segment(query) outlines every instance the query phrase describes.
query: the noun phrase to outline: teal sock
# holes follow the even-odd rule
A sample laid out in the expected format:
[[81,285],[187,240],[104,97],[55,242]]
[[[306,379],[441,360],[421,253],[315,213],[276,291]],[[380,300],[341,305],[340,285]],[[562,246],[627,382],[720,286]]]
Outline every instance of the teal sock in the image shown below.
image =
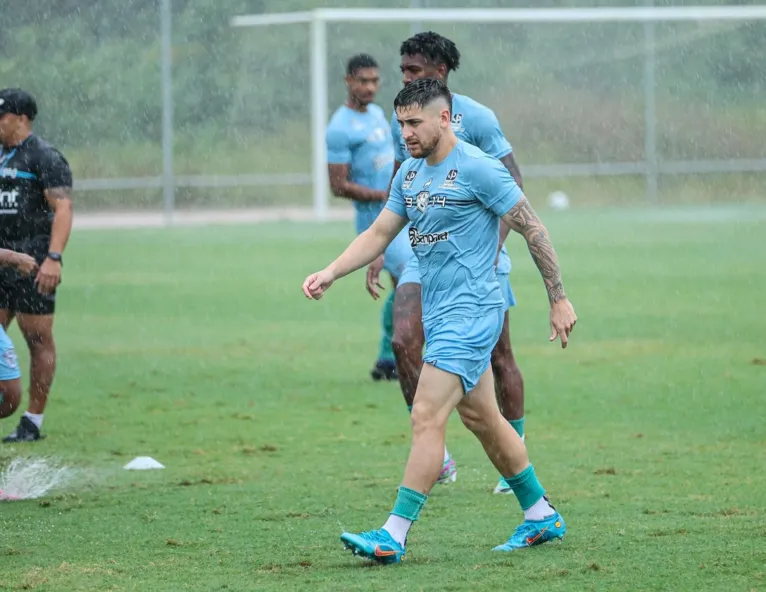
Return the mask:
[[522,510],[526,510],[531,507],[544,496],[545,491],[535,474],[533,466],[531,464],[520,473],[511,477],[505,477],[506,482],[513,490],[521,506]]
[[381,338],[380,342],[378,360],[394,361],[394,356],[392,348],[393,328],[393,313],[394,291],[392,290],[385,302],[382,309],[381,318]]
[[525,418],[524,417],[514,420],[508,420],[511,426],[517,433],[520,437],[524,438],[524,432]]
[[427,495],[421,493],[400,485],[394,507],[391,514],[404,518],[413,522],[418,520],[419,514],[427,500]]

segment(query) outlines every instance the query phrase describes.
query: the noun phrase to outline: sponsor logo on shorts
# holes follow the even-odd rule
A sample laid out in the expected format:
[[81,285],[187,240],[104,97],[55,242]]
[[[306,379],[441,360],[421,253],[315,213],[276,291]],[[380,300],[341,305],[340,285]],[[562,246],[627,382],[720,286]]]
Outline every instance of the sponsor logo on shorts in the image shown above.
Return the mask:
[[449,241],[449,231],[446,231],[438,233],[429,233],[421,234],[415,227],[411,226],[408,231],[410,243],[413,248],[420,246],[429,246],[439,242]]

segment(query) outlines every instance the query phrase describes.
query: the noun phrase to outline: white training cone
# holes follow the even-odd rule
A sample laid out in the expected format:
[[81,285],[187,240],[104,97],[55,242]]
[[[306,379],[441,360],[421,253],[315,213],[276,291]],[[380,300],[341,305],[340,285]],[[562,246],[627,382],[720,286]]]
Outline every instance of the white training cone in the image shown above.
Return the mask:
[[157,469],[161,469],[165,468],[161,463],[150,457],[137,457],[123,467],[127,470],[138,470]]

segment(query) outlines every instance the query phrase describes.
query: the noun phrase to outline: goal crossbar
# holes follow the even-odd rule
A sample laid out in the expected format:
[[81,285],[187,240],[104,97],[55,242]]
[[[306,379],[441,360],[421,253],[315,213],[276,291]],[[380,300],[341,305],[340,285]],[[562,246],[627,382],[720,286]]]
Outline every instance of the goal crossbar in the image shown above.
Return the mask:
[[627,22],[709,21],[732,20],[757,20],[766,19],[766,5],[735,5],[727,6],[645,7],[556,8],[520,9],[487,8],[483,9],[441,9],[437,8],[387,9],[339,8],[287,13],[261,14],[235,16],[231,20],[231,25],[237,27],[261,26],[319,21],[328,23],[347,22],[409,22],[424,21],[428,22],[517,23]]

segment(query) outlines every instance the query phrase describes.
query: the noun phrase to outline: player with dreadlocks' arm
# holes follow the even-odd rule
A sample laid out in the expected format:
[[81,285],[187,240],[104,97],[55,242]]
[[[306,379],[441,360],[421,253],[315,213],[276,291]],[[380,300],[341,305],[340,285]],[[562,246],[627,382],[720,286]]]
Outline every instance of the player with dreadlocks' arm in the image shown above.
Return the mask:
[[[421,284],[417,258],[413,256],[399,279],[396,289],[394,307],[394,331],[393,346],[401,388],[407,405],[411,412],[417,384],[423,362],[422,353],[425,340],[422,323]],[[506,305],[502,331],[491,358],[498,402],[503,415],[520,436],[524,439],[524,392],[522,375],[515,360],[510,342],[508,308],[515,305],[515,298],[509,282],[511,262],[504,244],[510,229],[501,220],[499,242],[500,250],[496,268]],[[458,138],[481,149],[485,153],[500,160],[521,188],[522,179],[510,144],[504,135],[497,118],[491,109],[463,95],[453,93],[452,128]],[[403,42],[400,48],[401,64],[404,85],[425,78],[435,78],[447,84],[449,74],[459,68],[460,53],[452,41],[431,31],[417,34]],[[405,160],[410,157],[394,112],[391,125],[395,146],[394,175]],[[456,479],[456,465],[445,446],[443,467],[438,483],[447,483]],[[378,277],[385,259],[380,258],[368,268],[368,290],[377,299]],[[460,170],[449,171],[446,179],[433,179],[434,188],[449,188],[460,181]],[[512,493],[511,489],[501,476],[495,488],[495,493]],[[404,190],[415,180],[404,178]]]

